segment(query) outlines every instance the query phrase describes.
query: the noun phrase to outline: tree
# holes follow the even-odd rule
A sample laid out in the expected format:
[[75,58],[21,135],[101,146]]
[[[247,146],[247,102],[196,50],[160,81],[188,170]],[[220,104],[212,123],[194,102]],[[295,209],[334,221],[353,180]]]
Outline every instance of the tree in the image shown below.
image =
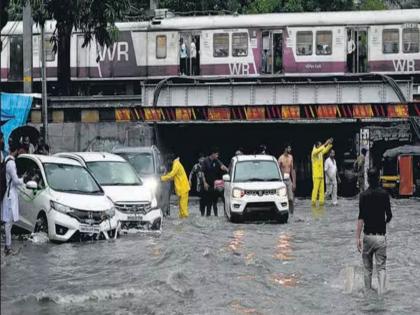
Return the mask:
[[360,6],[361,11],[362,10],[386,10],[387,8],[387,7],[383,0],[363,0]]
[[36,23],[42,26],[47,19],[53,19],[57,21],[53,38],[55,51],[58,53],[58,64],[57,75],[60,94],[70,95],[70,41],[73,28],[81,31],[84,35],[84,40],[83,47],[89,44],[94,39],[102,46],[111,44],[116,36],[115,22],[123,20],[125,11],[126,12],[130,9],[130,0],[23,0],[11,0],[23,7],[29,1],[31,5],[33,13],[33,18]]

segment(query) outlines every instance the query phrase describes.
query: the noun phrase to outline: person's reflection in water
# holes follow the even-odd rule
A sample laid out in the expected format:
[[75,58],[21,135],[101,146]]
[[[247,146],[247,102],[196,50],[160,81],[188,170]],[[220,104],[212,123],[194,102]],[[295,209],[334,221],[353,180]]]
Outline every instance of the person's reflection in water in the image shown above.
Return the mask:
[[325,210],[324,205],[316,206],[317,205],[312,205],[312,215],[314,219],[319,219],[325,215]]

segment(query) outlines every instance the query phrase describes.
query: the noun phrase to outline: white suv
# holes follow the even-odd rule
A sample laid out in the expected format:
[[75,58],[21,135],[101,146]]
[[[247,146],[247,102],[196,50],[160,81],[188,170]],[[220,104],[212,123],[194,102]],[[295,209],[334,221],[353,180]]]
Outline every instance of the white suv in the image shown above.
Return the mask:
[[151,189],[145,186],[140,179],[131,165],[124,159],[117,155],[108,153],[90,152],[82,152],[78,153],[60,153],[56,155],[75,160],[88,169],[99,183],[106,194],[114,203],[116,210],[116,215],[121,224],[120,231],[126,233],[130,230],[144,230],[161,231],[163,213],[157,206],[157,201],[155,196]]
[[242,221],[245,216],[262,215],[267,218],[274,219],[280,222],[286,223],[289,215],[289,207],[286,187],[283,182],[280,170],[277,161],[273,156],[265,155],[240,155],[234,157],[231,162],[229,175],[224,175],[223,177],[225,188],[224,194],[225,200],[225,213],[230,221],[235,222]]
[[115,215],[115,209],[111,200],[105,196],[104,192],[89,172],[77,162],[67,159],[48,156],[23,154],[16,159],[18,176],[24,176],[27,181],[25,185],[19,187],[19,221],[14,224],[20,228],[30,232],[37,232],[41,231],[47,233],[50,240],[60,242],[72,240],[107,238],[116,237],[117,233],[118,221]]

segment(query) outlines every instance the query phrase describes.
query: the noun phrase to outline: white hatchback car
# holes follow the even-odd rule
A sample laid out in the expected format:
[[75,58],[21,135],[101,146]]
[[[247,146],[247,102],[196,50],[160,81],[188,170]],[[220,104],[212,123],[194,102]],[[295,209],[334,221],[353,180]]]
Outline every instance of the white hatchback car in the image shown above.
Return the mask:
[[81,152],[77,153],[58,153],[56,156],[72,159],[84,166],[90,171],[107,195],[114,203],[116,210],[116,214],[121,224],[120,229],[123,233],[131,230],[142,230],[157,231],[161,230],[163,215],[161,210],[157,205],[157,200],[151,189],[144,185],[131,165],[124,159],[117,155],[108,153],[90,152]]
[[283,181],[277,160],[272,156],[268,155],[240,155],[234,157],[231,162],[229,175],[224,175],[223,177],[225,188],[224,194],[225,200],[225,213],[230,221],[235,222],[242,221],[245,216],[262,215],[266,218],[274,219],[280,222],[286,223],[289,215],[289,207],[286,187]]
[[20,214],[19,221],[14,224],[18,227],[31,232],[44,232],[48,234],[50,240],[60,242],[72,240],[106,238],[116,237],[117,233],[118,221],[115,215],[115,209],[113,204],[89,172],[77,162],[67,159],[49,156],[24,154],[19,156],[16,161],[18,176],[25,176],[26,184],[19,187],[19,206]]

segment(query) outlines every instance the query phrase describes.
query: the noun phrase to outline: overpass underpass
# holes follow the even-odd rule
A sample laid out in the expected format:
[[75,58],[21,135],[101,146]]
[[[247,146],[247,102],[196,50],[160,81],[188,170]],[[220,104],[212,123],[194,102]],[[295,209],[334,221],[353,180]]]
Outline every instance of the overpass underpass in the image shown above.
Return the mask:
[[[312,187],[311,174],[310,153],[316,140],[324,141],[330,137],[335,138],[334,147],[339,168],[342,175],[349,175],[352,169],[352,163],[357,155],[359,134],[361,128],[372,125],[372,123],[357,121],[347,122],[327,121],[312,123],[304,123],[300,122],[290,123],[273,122],[235,123],[230,122],[218,123],[180,123],[176,124],[160,123],[154,123],[155,132],[157,145],[167,152],[173,151],[179,154],[188,173],[196,162],[199,153],[208,154],[212,147],[216,145],[220,150],[220,159],[227,165],[237,149],[242,148],[245,153],[252,154],[256,152],[261,144],[266,145],[269,153],[277,157],[282,153],[284,147],[288,142],[292,145],[297,175],[297,196],[309,196]],[[379,145],[372,156],[372,161],[376,164],[380,164],[383,151],[390,147],[410,142],[412,138],[397,135],[392,139],[388,139]],[[355,178],[350,176],[341,186],[341,195],[355,195]],[[375,121],[375,126],[382,127],[386,129],[396,125],[407,124],[407,121]]]

